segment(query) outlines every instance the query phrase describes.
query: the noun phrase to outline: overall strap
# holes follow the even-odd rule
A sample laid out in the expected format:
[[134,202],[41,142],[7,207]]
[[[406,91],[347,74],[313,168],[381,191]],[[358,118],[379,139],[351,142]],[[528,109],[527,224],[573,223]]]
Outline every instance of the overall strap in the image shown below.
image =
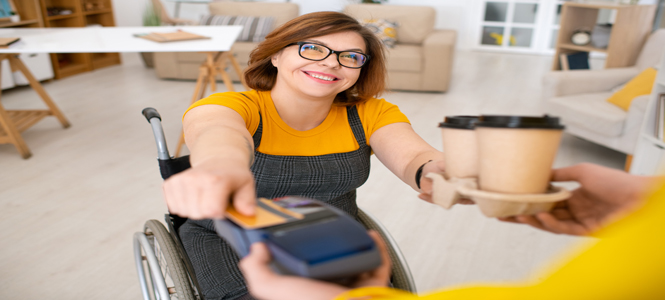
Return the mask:
[[367,146],[366,136],[357,110],[357,106],[353,105],[355,106],[347,107],[347,117],[353,133],[361,149],[362,148]]

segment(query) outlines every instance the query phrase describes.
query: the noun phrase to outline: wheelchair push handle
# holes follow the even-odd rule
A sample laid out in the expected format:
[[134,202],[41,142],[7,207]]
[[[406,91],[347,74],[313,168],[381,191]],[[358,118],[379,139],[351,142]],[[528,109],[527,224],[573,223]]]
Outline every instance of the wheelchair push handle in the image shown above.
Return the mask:
[[142,113],[151,125],[157,146],[159,160],[169,160],[170,156],[168,150],[165,137],[161,123],[161,117],[157,110],[151,107],[148,107],[144,109],[143,108]]
[[142,111],[143,116],[147,119],[148,123],[149,121],[150,123],[152,118],[158,118],[161,122],[161,117],[157,110],[151,107],[146,107],[148,108],[144,108]]

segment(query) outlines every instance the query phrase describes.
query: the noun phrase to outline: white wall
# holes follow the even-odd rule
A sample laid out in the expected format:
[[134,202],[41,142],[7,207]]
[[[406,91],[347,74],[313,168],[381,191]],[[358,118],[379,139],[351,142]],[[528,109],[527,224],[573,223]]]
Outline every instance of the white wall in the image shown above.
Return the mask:
[[[476,42],[472,39],[477,36],[477,25],[482,15],[483,6],[483,0],[388,0],[387,4],[380,5],[422,5],[435,7],[437,14],[435,29],[455,29],[458,33],[458,39],[457,48],[462,49],[468,49],[473,47]],[[150,0],[113,0],[117,26],[142,26],[142,14]],[[300,6],[300,13],[304,14],[317,11],[342,11],[347,4],[360,2],[356,0],[290,0]],[[184,3],[180,4],[179,18],[198,20],[200,16],[208,13],[207,4],[191,3]],[[168,0],[161,0],[170,14],[174,16],[175,3]],[[640,4],[655,4],[658,0],[640,0]],[[261,0],[267,2],[284,2],[284,0]]]
[[[423,5],[435,7],[437,14],[437,19],[435,25],[436,29],[455,29],[458,33],[458,48],[471,48],[472,42],[467,39],[473,35],[468,31],[473,30],[475,18],[479,17],[482,0],[388,0],[388,4],[381,5]],[[142,14],[150,0],[113,0],[117,26],[142,26]],[[290,0],[300,6],[300,13],[304,14],[317,11],[342,11],[347,4],[360,2],[355,0],[328,0],[324,1],[314,0]],[[184,3],[180,4],[179,18],[198,20],[201,15],[207,14],[207,4]],[[175,9],[175,3],[168,0],[161,0],[172,17]],[[284,2],[284,0],[263,0],[267,2]]]

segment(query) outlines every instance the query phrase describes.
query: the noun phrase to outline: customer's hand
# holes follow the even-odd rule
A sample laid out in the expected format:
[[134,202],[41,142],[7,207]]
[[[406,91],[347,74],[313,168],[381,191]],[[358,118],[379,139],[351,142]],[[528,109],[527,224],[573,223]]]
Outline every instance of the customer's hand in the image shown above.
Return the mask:
[[[421,192],[418,196],[421,199],[428,202],[433,203],[432,195],[433,187],[433,180],[424,176],[429,173],[444,173],[445,169],[445,165],[443,160],[438,160],[427,163],[423,168],[420,184]],[[457,201],[457,204],[475,204],[471,199],[462,198]]]
[[391,264],[386,245],[376,232],[370,231],[372,237],[380,250],[382,263],[376,270],[360,275],[358,281],[351,287],[346,287],[332,283],[294,276],[287,276],[274,273],[269,266],[271,258],[266,244],[258,243],[253,244],[249,255],[241,260],[239,266],[245,277],[250,293],[255,297],[264,300],[304,300],[333,299],[338,295],[352,288],[371,286],[387,286],[389,280]]
[[534,227],[551,232],[575,235],[587,235],[628,214],[641,206],[655,179],[650,177],[637,176],[618,170],[587,163],[553,170],[553,181],[577,181],[582,186],[572,192],[572,196],[568,199],[557,204],[552,211],[529,216],[524,215],[505,218],[500,219],[504,221],[528,224]]
[[164,182],[163,187],[164,196],[170,213],[176,214],[182,217],[197,219],[215,218],[220,219],[224,217],[224,213],[231,198],[234,208],[244,215],[253,216],[256,203],[255,183],[250,169],[245,165],[229,160],[218,160],[203,162],[194,167],[172,176]]

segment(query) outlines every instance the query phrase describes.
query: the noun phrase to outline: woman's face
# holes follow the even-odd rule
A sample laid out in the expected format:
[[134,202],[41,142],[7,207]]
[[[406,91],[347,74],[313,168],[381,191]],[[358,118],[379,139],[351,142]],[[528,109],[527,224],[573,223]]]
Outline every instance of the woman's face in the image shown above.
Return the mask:
[[[299,54],[299,45],[293,45],[285,48],[272,57],[272,63],[278,70],[275,88],[281,89],[285,88],[296,94],[307,97],[316,98],[333,98],[339,93],[348,89],[355,84],[359,76],[361,69],[348,68],[339,64],[336,53],[332,53],[322,61],[314,61],[303,58]],[[360,35],[354,32],[343,32],[307,39],[302,41],[323,45],[335,51],[344,51],[348,50],[358,52],[367,53],[364,40]]]

